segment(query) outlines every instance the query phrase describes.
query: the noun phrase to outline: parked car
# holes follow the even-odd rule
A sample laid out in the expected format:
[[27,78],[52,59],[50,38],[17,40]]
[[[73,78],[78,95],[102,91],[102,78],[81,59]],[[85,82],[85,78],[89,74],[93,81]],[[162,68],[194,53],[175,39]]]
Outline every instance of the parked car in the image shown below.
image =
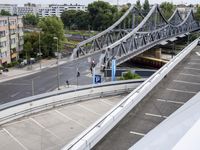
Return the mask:
[[200,40],[199,38],[197,46],[198,44],[200,47]]

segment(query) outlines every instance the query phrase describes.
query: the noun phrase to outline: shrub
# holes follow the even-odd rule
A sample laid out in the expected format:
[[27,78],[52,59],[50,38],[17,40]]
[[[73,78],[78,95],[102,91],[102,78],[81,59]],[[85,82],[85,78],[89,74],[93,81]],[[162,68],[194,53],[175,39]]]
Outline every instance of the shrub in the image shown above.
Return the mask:
[[129,71],[122,76],[124,77],[120,77],[120,80],[124,80],[135,79],[139,79],[142,77],[137,74],[134,74],[130,71]]

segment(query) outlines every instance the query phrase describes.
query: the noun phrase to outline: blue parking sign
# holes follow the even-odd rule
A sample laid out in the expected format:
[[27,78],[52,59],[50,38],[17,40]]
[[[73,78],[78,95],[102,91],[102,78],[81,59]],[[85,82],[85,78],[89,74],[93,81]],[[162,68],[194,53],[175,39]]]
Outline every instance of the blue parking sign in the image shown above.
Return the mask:
[[101,83],[101,75],[95,75],[95,84],[100,83]]

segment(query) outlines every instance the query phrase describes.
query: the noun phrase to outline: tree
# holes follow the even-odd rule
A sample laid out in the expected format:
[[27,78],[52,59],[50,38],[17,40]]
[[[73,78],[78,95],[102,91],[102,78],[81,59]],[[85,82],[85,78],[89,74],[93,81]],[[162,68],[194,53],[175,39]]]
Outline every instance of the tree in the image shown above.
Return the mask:
[[149,1],[147,0],[145,0],[143,6],[144,13],[145,15],[148,14],[148,13],[150,9]]
[[58,38],[59,50],[63,49],[62,48],[62,43],[63,43],[65,39],[64,34],[64,26],[60,18],[53,16],[49,17],[45,17],[40,20],[38,24],[38,27],[41,28],[43,33],[41,37],[41,47],[44,53],[43,54],[44,57],[55,56],[54,52],[56,51],[57,47],[57,41],[53,39],[55,38],[53,37],[57,37]]
[[88,10],[90,18],[90,21],[91,25],[94,30],[100,30],[108,28],[109,26],[113,24],[116,18],[115,15],[117,11],[117,8],[114,6],[113,6],[106,2],[102,1],[96,1],[88,5]]
[[137,0],[136,3],[135,7],[140,11],[142,8],[140,1],[141,0]]
[[61,15],[61,19],[63,22],[66,28],[67,26],[70,30],[73,26],[75,26],[76,13],[78,13],[74,10],[67,10],[69,11],[64,11]]
[[36,26],[38,24],[39,20],[39,16],[36,16],[32,14],[28,14],[24,16],[23,17],[23,21],[24,25],[29,25]]
[[195,15],[195,20],[196,18],[199,22],[200,20],[200,6],[198,6],[197,8],[197,12],[193,15]]
[[170,18],[173,13],[174,7],[173,3],[168,2],[164,2],[162,3],[161,3],[160,7],[162,11],[165,18],[168,19]]
[[11,14],[7,11],[3,9],[2,9],[0,13],[0,16],[11,16]]
[[78,29],[85,30],[89,29],[88,28],[89,22],[89,13],[87,12],[81,11],[77,11],[76,13],[75,20],[74,20],[76,25]]

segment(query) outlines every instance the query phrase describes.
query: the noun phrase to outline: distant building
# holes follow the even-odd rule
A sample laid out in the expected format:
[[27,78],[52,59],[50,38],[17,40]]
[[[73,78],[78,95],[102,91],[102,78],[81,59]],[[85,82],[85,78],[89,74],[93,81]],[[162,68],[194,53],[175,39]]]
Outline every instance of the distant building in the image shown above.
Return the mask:
[[17,6],[17,4],[0,4],[0,11],[3,10],[8,11],[12,16],[14,14],[14,10]]
[[71,5],[64,4],[62,5],[52,4],[50,5],[42,6],[38,9],[38,13],[39,17],[54,16],[60,17],[63,11],[72,10],[76,10],[76,11],[80,10],[85,11],[87,10],[87,7],[83,5],[77,5],[79,4],[74,5],[70,4]]
[[19,16],[24,16],[28,14],[30,14],[37,15],[38,11],[38,8],[33,6],[25,6],[23,7],[15,7],[14,10],[14,14],[18,15]]
[[6,64],[17,59],[18,58],[18,54],[23,48],[24,41],[23,38],[23,26],[22,17],[18,16],[0,16],[0,65]]

